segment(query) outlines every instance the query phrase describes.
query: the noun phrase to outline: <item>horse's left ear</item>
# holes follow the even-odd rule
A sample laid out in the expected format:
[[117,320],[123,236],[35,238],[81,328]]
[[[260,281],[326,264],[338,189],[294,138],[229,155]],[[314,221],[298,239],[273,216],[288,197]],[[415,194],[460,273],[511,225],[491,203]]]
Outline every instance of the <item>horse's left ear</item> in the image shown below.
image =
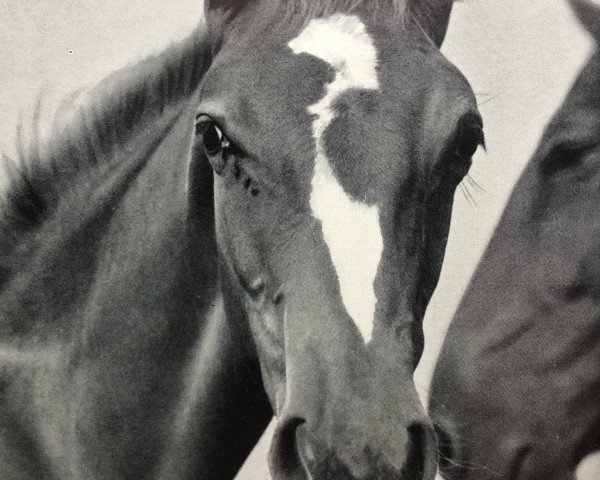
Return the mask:
[[204,0],[204,8],[205,16],[209,25],[215,22],[219,23],[234,16],[245,7],[249,0]]
[[570,4],[581,23],[589,33],[593,36],[597,43],[600,43],[600,5],[589,0],[569,0]]
[[251,0],[204,0],[204,13],[209,32],[214,53],[215,50],[219,49],[227,26],[237,15]]
[[238,10],[242,8],[247,4],[249,0],[205,0],[204,5],[205,12],[208,12],[212,10],[220,10],[224,11],[231,10],[235,11],[236,9]]
[[453,3],[453,0],[408,0],[409,14],[413,15],[439,49],[442,44],[445,37],[448,26]]

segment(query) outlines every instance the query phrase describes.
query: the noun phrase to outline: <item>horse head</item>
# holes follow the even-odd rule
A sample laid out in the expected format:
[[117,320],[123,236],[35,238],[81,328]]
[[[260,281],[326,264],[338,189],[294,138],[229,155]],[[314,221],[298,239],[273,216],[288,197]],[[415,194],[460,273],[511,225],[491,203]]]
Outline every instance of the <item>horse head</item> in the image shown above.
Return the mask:
[[432,427],[417,397],[412,376],[423,347],[422,317],[438,279],[447,237],[454,191],[470,167],[472,155],[483,141],[482,124],[471,87],[460,73],[439,51],[448,22],[452,1],[352,1],[302,2],[208,0],[205,6],[212,62],[199,87],[191,162],[196,169],[209,165],[213,171],[215,229],[225,312],[233,330],[252,343],[261,367],[263,384],[278,422],[270,453],[270,465],[274,478],[434,478],[437,454]]

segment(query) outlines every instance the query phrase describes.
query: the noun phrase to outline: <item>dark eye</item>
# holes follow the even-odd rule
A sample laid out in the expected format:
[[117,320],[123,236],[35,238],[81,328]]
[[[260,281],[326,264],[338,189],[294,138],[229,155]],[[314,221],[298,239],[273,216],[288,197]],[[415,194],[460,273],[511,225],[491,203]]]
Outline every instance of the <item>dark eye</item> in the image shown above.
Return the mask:
[[554,147],[548,155],[543,160],[541,164],[541,170],[544,175],[552,175],[564,170],[576,167],[593,148],[591,141],[589,144],[585,143],[565,142]]
[[196,134],[201,135],[203,144],[206,154],[210,156],[218,154],[225,148],[229,147],[229,142],[219,127],[207,116],[200,116],[196,122]]
[[472,126],[464,129],[460,132],[456,140],[455,147],[455,152],[457,156],[464,158],[471,158],[475,153],[479,147],[485,145],[483,130],[480,126]]
[[218,175],[223,171],[226,161],[223,154],[231,145],[227,138],[219,127],[210,117],[203,115],[197,117],[196,124],[196,135],[199,136],[206,156]]

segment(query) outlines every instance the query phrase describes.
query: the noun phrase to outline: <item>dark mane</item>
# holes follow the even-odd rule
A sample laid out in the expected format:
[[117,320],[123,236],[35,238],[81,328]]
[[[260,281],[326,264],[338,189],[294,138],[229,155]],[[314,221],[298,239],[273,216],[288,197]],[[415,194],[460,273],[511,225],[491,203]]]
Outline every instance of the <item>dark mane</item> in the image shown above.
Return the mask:
[[128,66],[110,75],[89,91],[86,104],[71,111],[69,121],[55,121],[48,141],[42,141],[39,134],[39,105],[34,116],[33,138],[26,148],[22,139],[21,126],[17,132],[17,160],[3,156],[1,167],[9,178],[6,190],[0,196],[0,271],[3,259],[23,234],[41,224],[56,207],[65,190],[71,188],[76,178],[84,173],[88,177],[93,174],[93,167],[109,164],[115,152],[145,120],[160,113],[166,107],[189,96],[194,92],[209,61],[203,25],[184,41],[173,45],[159,55],[150,57],[132,66]]

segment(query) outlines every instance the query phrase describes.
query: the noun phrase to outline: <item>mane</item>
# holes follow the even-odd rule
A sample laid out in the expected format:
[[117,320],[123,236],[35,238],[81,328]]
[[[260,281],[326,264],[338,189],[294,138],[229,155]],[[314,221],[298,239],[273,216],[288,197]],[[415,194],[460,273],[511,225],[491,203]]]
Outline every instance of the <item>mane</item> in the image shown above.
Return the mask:
[[39,133],[40,100],[35,112],[32,139],[26,148],[24,144],[21,125],[17,130],[17,158],[13,159],[3,155],[0,167],[7,175],[8,181],[5,191],[0,196],[0,271],[3,258],[25,233],[40,225],[56,208],[65,190],[72,189],[78,178],[93,176],[95,167],[110,165],[115,153],[151,116],[160,114],[166,107],[190,96],[195,90],[209,62],[205,30],[202,25],[184,41],[172,45],[162,53],[114,72],[90,90],[83,105],[71,108],[67,121],[55,118],[49,138],[43,142]]

